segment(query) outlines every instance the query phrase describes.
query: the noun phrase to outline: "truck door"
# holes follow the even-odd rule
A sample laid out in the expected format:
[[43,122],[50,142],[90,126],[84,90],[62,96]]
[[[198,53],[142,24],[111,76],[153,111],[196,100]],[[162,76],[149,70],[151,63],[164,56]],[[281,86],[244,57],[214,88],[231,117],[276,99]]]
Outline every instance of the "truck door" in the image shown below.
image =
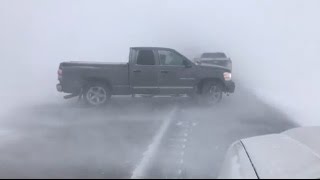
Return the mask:
[[133,54],[131,55],[132,61],[131,59],[130,74],[131,86],[133,94],[157,94],[159,90],[158,85],[158,64],[157,59],[155,55],[155,51],[151,50],[134,50]]
[[194,85],[196,80],[194,74],[195,68],[192,63],[183,56],[176,52],[172,50],[158,50],[159,64],[160,62],[159,71],[159,90],[160,94],[179,94],[192,93],[194,90]]

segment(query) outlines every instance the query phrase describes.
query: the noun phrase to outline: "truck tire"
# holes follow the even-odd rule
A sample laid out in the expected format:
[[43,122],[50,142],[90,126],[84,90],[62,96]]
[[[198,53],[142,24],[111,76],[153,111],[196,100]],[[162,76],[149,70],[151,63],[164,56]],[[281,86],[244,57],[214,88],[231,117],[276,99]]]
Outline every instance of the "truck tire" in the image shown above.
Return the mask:
[[111,96],[111,92],[110,88],[106,85],[102,83],[89,83],[84,90],[84,92],[83,97],[86,103],[87,104],[91,106],[101,106],[106,104],[109,100]]
[[221,101],[223,94],[223,86],[220,82],[216,81],[208,81],[203,84],[201,94],[201,101],[209,105],[213,105],[217,104]]

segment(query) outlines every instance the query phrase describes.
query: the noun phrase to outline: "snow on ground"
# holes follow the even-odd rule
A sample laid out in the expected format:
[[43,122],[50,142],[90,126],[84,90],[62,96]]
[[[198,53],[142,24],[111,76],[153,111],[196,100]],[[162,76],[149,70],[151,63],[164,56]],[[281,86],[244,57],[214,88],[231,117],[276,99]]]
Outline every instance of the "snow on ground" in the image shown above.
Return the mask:
[[[89,108],[78,103],[74,100],[67,101],[60,99],[56,102],[33,102],[16,108],[12,111],[8,111],[1,119],[0,135],[2,139],[0,143],[0,159],[2,166],[0,173],[3,177],[14,178],[20,177],[29,178],[101,178],[105,177],[128,178],[135,172],[142,176],[163,178],[170,177],[207,177],[212,178],[217,176],[226,150],[231,143],[239,139],[259,135],[282,132],[296,126],[289,119],[276,109],[265,104],[248,92],[239,87],[235,94],[225,99],[218,107],[206,107],[195,105],[187,98],[141,98],[121,97],[113,98],[110,104],[102,108]],[[27,161],[28,167],[24,166]]]
[[[320,97],[314,98],[316,97],[312,97],[312,90],[305,92],[305,90],[299,91],[294,91],[296,90],[281,93],[279,92],[274,93],[259,89],[255,89],[253,92],[260,98],[267,103],[277,108],[283,112],[287,115],[294,121],[298,124],[302,126],[320,126],[320,117],[318,101]],[[318,93],[314,92],[316,94],[319,96]]]
[[[301,126],[320,126],[320,114],[319,110],[318,110],[320,106],[318,102],[320,99],[320,94],[318,90],[320,87],[315,81],[309,81],[295,78],[291,80],[286,78],[283,80],[277,82],[275,79],[271,84],[264,81],[258,81],[254,84],[236,76],[235,82],[237,82],[237,90],[241,89],[243,88],[252,93],[252,95],[256,96],[260,99],[265,103],[277,109],[288,116],[294,122]],[[274,75],[268,77],[265,75],[258,75],[254,78],[259,79],[269,78]],[[296,84],[305,84],[302,86],[296,86]],[[299,69],[299,67],[291,67],[294,68]],[[295,81],[293,83],[288,81]],[[319,75],[320,78],[320,72]]]

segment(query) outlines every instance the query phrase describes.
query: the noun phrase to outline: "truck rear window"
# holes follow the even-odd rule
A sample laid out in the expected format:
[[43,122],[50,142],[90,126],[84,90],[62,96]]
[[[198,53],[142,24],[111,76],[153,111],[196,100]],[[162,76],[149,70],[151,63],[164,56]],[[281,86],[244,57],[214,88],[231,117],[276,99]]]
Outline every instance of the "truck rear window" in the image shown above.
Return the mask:
[[137,64],[140,65],[155,65],[155,58],[154,54],[152,50],[140,50],[138,53],[137,60]]

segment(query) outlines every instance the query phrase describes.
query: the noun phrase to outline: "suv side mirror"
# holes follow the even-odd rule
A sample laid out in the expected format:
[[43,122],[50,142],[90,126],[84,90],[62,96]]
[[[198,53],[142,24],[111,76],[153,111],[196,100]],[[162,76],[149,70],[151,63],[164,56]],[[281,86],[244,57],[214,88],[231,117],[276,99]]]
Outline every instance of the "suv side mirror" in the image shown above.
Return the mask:
[[187,60],[184,60],[183,63],[186,68],[191,68],[192,67],[191,63]]

